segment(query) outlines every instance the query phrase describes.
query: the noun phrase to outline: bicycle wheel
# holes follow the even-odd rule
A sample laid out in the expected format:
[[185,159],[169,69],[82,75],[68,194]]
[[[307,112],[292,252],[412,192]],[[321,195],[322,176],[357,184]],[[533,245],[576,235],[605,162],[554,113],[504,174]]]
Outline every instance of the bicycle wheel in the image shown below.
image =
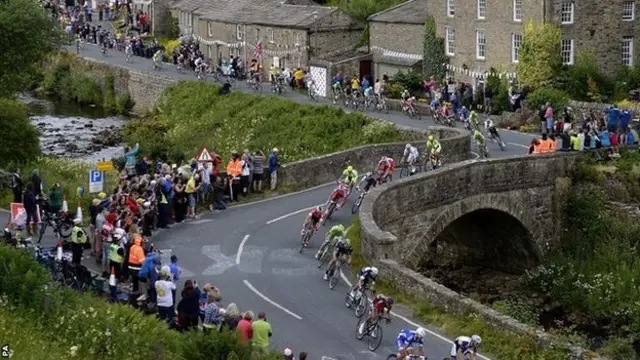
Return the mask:
[[334,289],[337,284],[339,279],[340,267],[341,267],[339,263],[336,267],[336,265],[333,265],[333,271],[329,271],[329,273],[333,272],[329,280],[329,287],[332,291]]
[[407,177],[410,175],[409,167],[407,166],[401,167],[400,178]]
[[358,197],[352,206],[352,214],[356,214],[358,211],[361,205],[363,200],[363,196],[362,195]]
[[392,354],[388,356],[386,360],[396,360],[398,356],[396,355],[398,354]]
[[321,254],[318,260],[318,268],[321,268],[327,263],[328,259],[328,255],[327,257],[328,249],[331,247],[328,245],[326,245],[324,249],[321,252]]
[[48,220],[45,220],[40,227],[39,232],[38,242],[36,243],[40,243],[44,234],[45,234],[48,222]]
[[65,222],[61,223],[58,229],[58,233],[61,237],[65,239],[71,236],[72,228],[72,227],[68,222],[64,221]]
[[361,295],[354,309],[354,314],[359,318],[363,316],[367,311],[369,301],[365,293],[361,293]]
[[327,209],[327,214],[325,222],[326,222],[326,220],[330,219],[332,215],[335,210],[336,205],[334,201],[333,203],[330,204],[328,210]]
[[304,248],[306,237],[307,232],[306,231],[301,237],[299,253],[302,253]]
[[375,352],[379,346],[380,346],[382,341],[383,335],[382,327],[377,322],[373,327],[372,329],[368,330],[367,329],[368,343],[368,347],[370,351]]
[[358,340],[362,340],[367,332],[368,329],[366,328],[369,326],[364,326],[364,327],[361,333],[360,328],[364,322],[368,320],[365,318],[360,318],[357,324],[356,331],[356,337]]

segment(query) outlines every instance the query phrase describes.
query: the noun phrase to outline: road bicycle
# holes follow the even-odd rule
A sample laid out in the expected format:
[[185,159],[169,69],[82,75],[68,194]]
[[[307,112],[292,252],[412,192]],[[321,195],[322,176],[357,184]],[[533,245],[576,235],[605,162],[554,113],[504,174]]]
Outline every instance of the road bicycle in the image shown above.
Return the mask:
[[246,84],[247,82],[247,88],[252,89],[254,92],[262,94],[263,89],[261,84],[260,81],[254,78],[248,78]]
[[320,250],[320,255],[318,258],[318,268],[322,268],[324,265],[328,263],[331,258],[337,242],[333,240],[328,244],[323,246]]
[[318,101],[316,89],[315,91],[315,85],[313,84],[308,84],[307,94],[310,99],[315,102],[317,102]]
[[66,239],[70,237],[72,232],[73,225],[73,221],[70,215],[57,215],[46,211],[42,211],[43,215],[42,224],[40,225],[38,241],[37,243],[40,243],[46,231],[47,227],[52,226],[55,236],[59,238]]
[[389,112],[389,108],[384,97],[383,96],[379,96],[376,101],[375,106],[375,108],[379,113],[383,113],[388,114]]
[[378,316],[378,319],[372,323],[368,317],[364,317],[359,319],[356,329],[356,339],[361,340],[367,336],[368,348],[370,351],[375,352],[382,342],[383,334],[382,328],[380,324],[381,316]]
[[478,143],[478,153],[481,159],[483,159],[490,158],[490,154],[486,145],[486,143]]
[[[351,288],[346,295],[345,300],[345,306],[351,309],[352,307],[357,318],[361,318],[367,311],[371,305],[371,300],[369,300],[368,289],[361,290],[357,289]],[[353,290],[353,296],[351,293]]]
[[495,127],[491,127],[493,128],[489,128],[488,131],[490,137],[494,142],[498,144],[502,152],[503,151],[504,151],[506,146],[505,145],[504,141],[500,138],[498,131]]
[[310,224],[306,224],[305,230],[301,236],[301,242],[300,246],[299,253],[302,253],[304,248],[307,247],[312,237],[314,232],[313,228]]
[[331,200],[329,205],[328,206],[324,216],[323,215],[322,225],[324,226],[327,220],[329,220],[336,210],[337,208],[337,201]]
[[407,114],[409,118],[414,119],[421,120],[421,115],[414,106],[409,106],[407,102],[405,100],[401,99],[401,104],[402,112]]
[[363,190],[358,189],[360,188],[356,188],[356,189],[359,193],[358,197],[352,205],[352,210],[351,208],[352,214],[356,214],[358,211],[366,194],[367,193]]
[[[340,274],[340,270],[343,263],[343,258],[342,260],[343,255],[340,255],[340,256],[335,263],[334,261],[329,268],[328,267],[327,271],[329,275],[329,289],[333,290],[337,284],[339,279]],[[331,256],[333,255],[333,251],[332,250]]]
[[415,161],[413,165],[409,164],[405,161],[401,169],[400,174],[400,178],[407,177],[421,173],[423,169],[422,170],[422,165],[419,161]]

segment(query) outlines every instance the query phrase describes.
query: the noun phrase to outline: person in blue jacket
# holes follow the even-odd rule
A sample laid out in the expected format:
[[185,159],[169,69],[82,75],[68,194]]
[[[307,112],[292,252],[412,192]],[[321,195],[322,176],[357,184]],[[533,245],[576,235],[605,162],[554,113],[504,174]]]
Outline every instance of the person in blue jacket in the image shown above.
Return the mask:
[[618,105],[613,105],[613,106],[605,110],[605,112],[607,116],[607,126],[609,131],[611,131],[615,132],[618,126],[619,116],[620,118],[620,111],[617,106]]
[[156,298],[155,289],[155,282],[158,278],[158,270],[161,265],[161,259],[159,254],[155,253],[152,248],[147,255],[143,264],[139,272],[140,281],[147,282],[148,288],[147,292],[147,296],[151,301],[155,303]]

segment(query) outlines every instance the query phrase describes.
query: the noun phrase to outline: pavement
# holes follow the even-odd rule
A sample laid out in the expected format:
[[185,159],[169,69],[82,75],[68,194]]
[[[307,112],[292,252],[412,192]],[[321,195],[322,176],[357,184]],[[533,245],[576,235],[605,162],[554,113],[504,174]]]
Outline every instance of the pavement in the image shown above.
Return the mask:
[[[411,317],[411,313],[400,306],[394,308],[392,324],[383,325],[384,336],[381,346],[375,353],[368,351],[366,342],[355,339],[357,318],[344,304],[345,295],[354,279],[346,268],[339,284],[332,291],[322,278],[323,272],[317,268],[313,256],[330,226],[341,223],[348,227],[351,221],[351,199],[342,211],[335,214],[312,240],[310,248],[299,254],[300,229],[310,207],[325,202],[333,186],[321,186],[315,188],[229,209],[215,214],[204,214],[200,219],[190,221],[154,235],[153,241],[157,248],[169,250],[179,256],[179,264],[184,270],[183,278],[196,279],[199,284],[212,283],[220,288],[225,303],[236,302],[240,309],[266,312],[274,332],[272,343],[280,349],[291,347],[295,352],[307,351],[312,359],[333,360],[385,360],[389,354],[396,352],[395,337],[404,328],[415,328],[419,325]],[[507,147],[503,152],[493,142],[488,145],[493,158],[525,154],[532,135],[500,130]],[[154,73],[151,60],[136,57],[132,63],[126,63],[122,54],[112,52],[106,57],[101,55],[97,47],[87,46],[81,55],[140,71]],[[425,341],[427,356],[431,359],[441,359],[449,355],[451,341],[427,324],[423,324],[431,333]],[[368,113],[368,115],[406,126],[424,128],[434,125],[431,119],[414,120],[396,112],[389,114]],[[195,74],[178,74],[172,66],[165,66],[160,73],[183,80],[195,80]],[[304,95],[288,92],[285,97],[299,103],[311,103]],[[240,82],[235,90],[251,92]],[[0,221],[6,222],[7,214],[0,212]],[[330,104],[325,99],[320,104]]]

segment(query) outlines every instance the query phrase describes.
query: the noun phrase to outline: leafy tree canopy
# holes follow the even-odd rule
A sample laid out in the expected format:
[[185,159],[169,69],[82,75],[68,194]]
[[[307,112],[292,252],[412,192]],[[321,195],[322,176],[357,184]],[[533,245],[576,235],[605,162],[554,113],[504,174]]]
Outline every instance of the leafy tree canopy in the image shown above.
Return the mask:
[[26,107],[18,101],[9,99],[0,99],[0,127],[3,131],[2,138],[2,146],[0,146],[0,168],[5,168],[10,164],[22,164],[35,159],[40,153],[39,135],[37,129],[31,124]]
[[0,97],[9,97],[25,88],[30,80],[30,75],[36,72],[38,63],[50,52],[58,47],[60,36],[59,28],[46,10],[36,0],[5,0],[0,2]]
[[562,64],[561,53],[561,32],[560,28],[552,24],[546,23],[537,23],[530,21],[525,25],[522,43],[518,52],[518,58],[517,75],[521,85],[535,87],[543,86],[549,83]]
[[436,37],[436,23],[434,18],[432,15],[428,15],[425,25],[425,31],[423,43],[423,73],[424,79],[434,75],[438,81],[444,79],[446,73],[446,69],[445,65],[449,60],[445,53],[445,46],[444,39]]

